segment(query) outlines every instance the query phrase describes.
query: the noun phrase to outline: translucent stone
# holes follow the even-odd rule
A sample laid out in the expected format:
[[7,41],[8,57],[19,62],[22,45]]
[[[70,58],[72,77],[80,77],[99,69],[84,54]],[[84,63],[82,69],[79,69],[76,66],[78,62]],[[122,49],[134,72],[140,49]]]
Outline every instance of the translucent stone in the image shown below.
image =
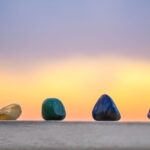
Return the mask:
[[15,119],[19,118],[20,114],[21,116],[22,111],[20,105],[16,104],[11,104],[7,106],[2,108],[1,110],[0,108],[0,120],[17,120]]

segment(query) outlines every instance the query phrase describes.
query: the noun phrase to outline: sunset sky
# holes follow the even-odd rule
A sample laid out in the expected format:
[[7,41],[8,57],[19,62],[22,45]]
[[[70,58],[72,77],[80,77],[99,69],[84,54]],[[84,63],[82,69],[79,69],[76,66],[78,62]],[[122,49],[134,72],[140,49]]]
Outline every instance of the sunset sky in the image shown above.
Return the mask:
[[66,109],[67,115],[65,121],[72,120],[89,121],[93,120],[91,115],[93,107],[98,99],[102,94],[106,94],[110,95],[116,104],[120,112],[122,117],[121,121],[148,121],[147,114],[150,107],[150,14],[150,0],[92,0],[66,0],[62,1],[56,0],[33,0],[29,1],[23,0],[1,0],[0,3],[0,107],[13,103],[17,103],[21,105],[23,112],[19,120],[41,120],[41,105],[45,98],[52,97],[57,97],[62,101]]

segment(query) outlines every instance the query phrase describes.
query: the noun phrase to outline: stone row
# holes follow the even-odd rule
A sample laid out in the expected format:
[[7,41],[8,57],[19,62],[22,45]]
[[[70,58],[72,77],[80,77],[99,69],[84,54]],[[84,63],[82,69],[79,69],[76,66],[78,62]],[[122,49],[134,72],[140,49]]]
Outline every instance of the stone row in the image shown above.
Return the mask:
[[[117,121],[121,119],[121,116],[119,111],[117,107],[111,97],[105,94],[99,98],[94,107],[92,113],[93,119],[97,121]],[[49,98],[45,100],[42,105],[42,115],[43,119],[48,120],[62,120],[66,117],[66,113],[65,108],[63,104],[59,99],[55,98]],[[16,104],[13,104],[9,105],[0,109],[0,120],[15,120],[19,118],[22,112],[21,107],[20,105]],[[147,116],[150,120],[150,109]]]

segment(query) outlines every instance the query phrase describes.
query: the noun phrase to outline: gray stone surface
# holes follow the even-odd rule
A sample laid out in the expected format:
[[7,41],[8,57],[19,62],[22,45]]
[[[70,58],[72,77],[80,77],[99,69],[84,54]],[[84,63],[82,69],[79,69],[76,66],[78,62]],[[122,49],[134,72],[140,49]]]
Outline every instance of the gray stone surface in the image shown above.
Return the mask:
[[38,122],[32,121],[0,121],[0,150],[134,150],[146,150],[150,150],[150,123],[142,123],[114,122],[70,122],[48,121],[36,121]]

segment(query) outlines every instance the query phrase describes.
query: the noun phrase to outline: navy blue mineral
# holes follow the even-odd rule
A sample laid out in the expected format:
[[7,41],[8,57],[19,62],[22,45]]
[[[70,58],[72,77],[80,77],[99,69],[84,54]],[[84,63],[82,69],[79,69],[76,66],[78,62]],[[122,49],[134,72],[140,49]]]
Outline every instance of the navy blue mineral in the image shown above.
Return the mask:
[[150,120],[150,109],[147,116]]
[[105,94],[100,97],[95,105],[93,110],[92,113],[93,118],[97,121],[115,121],[120,120],[121,116],[114,102],[113,101],[108,95]]

